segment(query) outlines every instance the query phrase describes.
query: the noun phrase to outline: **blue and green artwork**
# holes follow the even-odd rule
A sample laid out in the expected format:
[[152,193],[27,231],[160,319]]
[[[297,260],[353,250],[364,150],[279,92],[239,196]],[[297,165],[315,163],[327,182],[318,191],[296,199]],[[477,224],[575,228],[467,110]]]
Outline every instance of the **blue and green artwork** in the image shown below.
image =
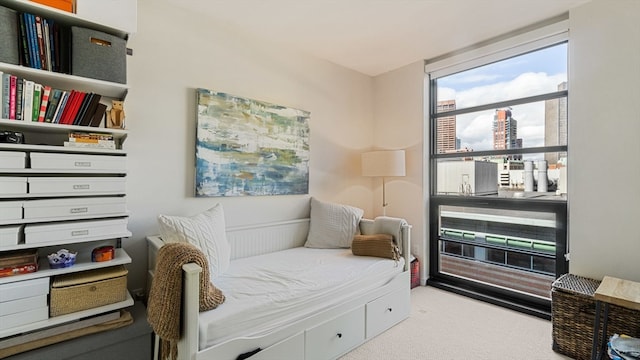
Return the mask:
[[205,89],[197,89],[196,180],[196,197],[280,195],[308,194],[309,180],[309,112]]

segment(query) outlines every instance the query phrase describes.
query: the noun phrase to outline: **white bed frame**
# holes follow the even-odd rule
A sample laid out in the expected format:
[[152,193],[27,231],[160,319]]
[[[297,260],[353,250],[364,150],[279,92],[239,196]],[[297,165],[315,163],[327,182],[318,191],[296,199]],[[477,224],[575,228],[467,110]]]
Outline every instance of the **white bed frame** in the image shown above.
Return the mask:
[[[401,235],[404,263],[403,271],[385,285],[362,295],[301,320],[289,324],[267,335],[258,337],[238,337],[199,351],[199,328],[198,324],[199,304],[198,296],[200,267],[195,264],[184,264],[183,309],[183,333],[178,345],[178,356],[180,360],[198,360],[202,359],[233,360],[241,354],[260,348],[261,351],[250,357],[251,360],[270,359],[287,360],[335,359],[408,317],[410,308],[410,225],[404,225],[401,230]],[[309,227],[309,218],[280,222],[227,228],[226,234],[231,247],[231,260],[273,252],[304,245]],[[163,243],[159,236],[147,236],[149,248],[149,274],[152,278],[155,265],[156,253]],[[363,234],[372,234],[374,220],[363,219],[359,225]]]

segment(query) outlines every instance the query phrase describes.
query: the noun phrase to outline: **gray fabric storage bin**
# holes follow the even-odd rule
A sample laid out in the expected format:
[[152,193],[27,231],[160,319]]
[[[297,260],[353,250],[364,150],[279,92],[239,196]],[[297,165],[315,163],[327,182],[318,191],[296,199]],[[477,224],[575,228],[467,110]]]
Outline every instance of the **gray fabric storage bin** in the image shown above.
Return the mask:
[[126,83],[126,40],[109,34],[81,27],[73,26],[71,29],[71,41],[72,45],[71,54],[71,74],[79,76],[120,83]]
[[14,10],[0,6],[0,47],[3,49],[0,52],[0,62],[12,64],[19,64],[18,32],[18,24],[17,15]]

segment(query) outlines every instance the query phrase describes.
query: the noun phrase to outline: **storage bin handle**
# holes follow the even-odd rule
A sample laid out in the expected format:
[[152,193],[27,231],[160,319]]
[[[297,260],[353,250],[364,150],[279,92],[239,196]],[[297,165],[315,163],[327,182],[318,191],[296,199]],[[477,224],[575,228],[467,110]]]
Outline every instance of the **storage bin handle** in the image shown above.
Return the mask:
[[101,39],[94,37],[90,37],[90,41],[93,45],[94,44],[101,46],[111,47],[112,46],[111,42],[103,39]]

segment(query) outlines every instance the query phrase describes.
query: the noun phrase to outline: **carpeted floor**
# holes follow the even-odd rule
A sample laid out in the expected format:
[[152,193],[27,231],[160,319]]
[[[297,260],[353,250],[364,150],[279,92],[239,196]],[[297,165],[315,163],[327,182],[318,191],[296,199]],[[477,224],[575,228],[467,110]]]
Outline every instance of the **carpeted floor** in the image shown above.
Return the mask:
[[493,360],[497,359],[538,360],[571,359],[552,351],[552,326],[550,321],[527,315],[431,287],[417,287],[412,290],[411,297],[412,307],[410,317],[382,334],[343,356],[340,360],[407,360],[422,359],[429,360],[464,359]]

